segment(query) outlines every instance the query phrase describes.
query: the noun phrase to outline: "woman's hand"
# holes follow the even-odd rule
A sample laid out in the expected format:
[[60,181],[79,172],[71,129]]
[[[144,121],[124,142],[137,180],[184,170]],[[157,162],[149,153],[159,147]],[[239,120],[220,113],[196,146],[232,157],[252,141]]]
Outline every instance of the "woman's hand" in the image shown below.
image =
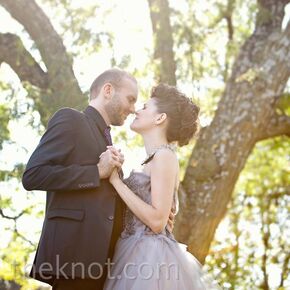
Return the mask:
[[117,169],[115,168],[112,172],[109,179],[110,183],[113,184],[118,181],[120,180],[119,174]]

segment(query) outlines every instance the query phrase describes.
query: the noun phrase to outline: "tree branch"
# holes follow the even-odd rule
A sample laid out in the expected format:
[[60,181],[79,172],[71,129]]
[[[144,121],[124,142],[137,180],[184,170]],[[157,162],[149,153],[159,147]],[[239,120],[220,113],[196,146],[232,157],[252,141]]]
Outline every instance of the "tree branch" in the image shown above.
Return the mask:
[[258,135],[257,141],[261,141],[262,140],[279,136],[284,135],[290,137],[290,117],[286,115],[281,115],[275,114],[271,119],[267,126],[264,129],[260,130],[259,137]]
[[269,195],[266,197],[270,200],[273,199],[277,199],[282,198],[288,196],[290,196],[290,187],[288,191],[286,188],[285,192],[276,192]]
[[28,239],[23,235],[19,232],[16,226],[16,225],[15,223],[14,233],[19,237],[25,241],[31,245],[29,246],[32,246],[35,250],[36,246],[35,243],[34,243],[30,240]]
[[[58,94],[58,98],[63,98],[63,105],[79,107],[79,105],[83,106],[84,98],[79,97],[83,95],[79,87],[72,68],[72,61],[67,52],[64,46],[61,38],[54,29],[48,17],[47,16],[34,0],[16,0],[12,1],[8,0],[0,0],[0,4],[10,13],[12,17],[22,24],[33,40],[38,48],[46,67],[49,78],[49,86],[55,94]],[[52,99],[50,99],[51,106],[53,104]],[[65,95],[60,96],[60,92]]]
[[290,257],[290,253],[288,253],[285,258],[283,264],[282,268],[281,279],[280,283],[279,288],[284,286],[284,283],[286,279],[288,271],[289,268],[288,268]]
[[[54,29],[48,18],[34,0],[17,0],[13,1],[5,0],[0,0],[0,4],[10,13],[12,17],[22,24],[36,44],[40,51],[42,58],[46,65],[48,70],[50,70],[50,68],[54,63],[56,59],[57,59],[67,66],[71,66],[71,62],[67,55],[61,39]],[[62,57],[62,59],[58,58]]]
[[225,10],[223,18],[226,20],[227,23],[228,35],[229,42],[233,40],[234,30],[233,19],[233,14],[236,2],[235,0],[228,0],[227,5],[226,12]]
[[16,35],[8,33],[4,34],[0,33],[0,64],[4,62],[10,65],[12,69],[16,72],[21,81],[28,81],[33,85],[38,87],[45,90],[48,86],[48,78],[47,73],[43,71],[39,65],[31,55],[25,48],[20,38]]
[[14,233],[22,239],[27,242],[33,247],[35,248],[35,244],[20,233],[17,227],[17,222],[20,217],[27,213],[27,209],[22,211],[17,215],[15,216],[8,216],[5,214],[4,213],[2,209],[0,209],[0,216],[3,216],[1,217],[9,220],[13,220],[14,224]]
[[256,18],[256,29],[261,28],[263,32],[268,33],[266,32],[272,30],[270,31],[276,30],[280,31],[281,29],[281,24],[283,20],[285,12],[284,8],[289,2],[289,0],[258,0],[259,8],[258,14]]
[[15,222],[22,216],[27,212],[25,210],[20,212],[18,215],[14,216],[9,216],[5,214],[4,213],[2,209],[0,209],[0,214],[3,218],[7,219],[12,220]]
[[[172,27],[170,21],[170,9],[169,5],[168,0],[148,0],[149,7],[153,33],[155,40],[154,58],[157,62],[159,70],[157,74],[159,81],[167,83],[171,85],[176,85],[176,78],[175,74],[176,70],[176,63],[174,58],[173,45]],[[160,61],[160,65],[158,64]]]

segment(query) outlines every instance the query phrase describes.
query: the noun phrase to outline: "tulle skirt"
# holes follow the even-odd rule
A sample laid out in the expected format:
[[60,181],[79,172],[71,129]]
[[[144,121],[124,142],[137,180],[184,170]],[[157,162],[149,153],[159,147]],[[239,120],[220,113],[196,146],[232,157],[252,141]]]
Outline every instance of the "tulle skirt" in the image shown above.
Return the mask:
[[124,238],[120,238],[117,243],[114,256],[111,267],[108,271],[107,279],[105,283],[104,290],[180,290],[221,290],[220,286],[210,277],[208,273],[202,270],[202,266],[196,258],[192,254],[187,251],[186,245],[179,243],[175,240],[165,235],[148,235],[139,233]]

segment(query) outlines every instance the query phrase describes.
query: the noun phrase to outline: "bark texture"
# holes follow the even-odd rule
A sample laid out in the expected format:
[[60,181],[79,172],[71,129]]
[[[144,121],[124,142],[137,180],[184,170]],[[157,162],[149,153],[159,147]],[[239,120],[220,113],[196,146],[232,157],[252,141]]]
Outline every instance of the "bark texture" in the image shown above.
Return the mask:
[[176,63],[174,59],[173,44],[173,39],[172,28],[170,24],[170,10],[168,0],[148,0],[154,39],[154,62],[156,66],[156,76],[159,82],[163,82],[172,85],[176,85]]
[[276,101],[282,94],[290,74],[290,23],[283,32],[281,26],[284,13],[284,7],[289,1],[260,0],[255,30],[251,36],[241,48],[240,53],[235,62],[232,74],[228,81],[214,118],[211,124],[202,131],[190,158],[184,179],[180,191],[180,209],[175,228],[175,233],[178,239],[189,245],[189,249],[203,264],[209,250],[210,244],[214,236],[216,228],[225,214],[236,182],[254,146],[257,141],[285,134],[290,136],[289,117],[277,115],[275,108]]

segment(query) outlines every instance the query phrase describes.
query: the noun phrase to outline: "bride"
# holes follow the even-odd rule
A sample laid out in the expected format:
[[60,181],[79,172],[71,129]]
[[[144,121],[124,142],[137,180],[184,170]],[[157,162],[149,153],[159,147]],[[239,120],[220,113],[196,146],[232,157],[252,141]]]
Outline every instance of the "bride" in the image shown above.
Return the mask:
[[131,125],[131,129],[142,135],[148,156],[143,163],[144,167],[142,172],[132,171],[127,179],[121,180],[116,169],[110,176],[110,181],[127,206],[124,218],[124,229],[117,243],[113,260],[112,267],[108,272],[104,290],[127,290],[131,289],[142,290],[172,289],[177,290],[195,290],[222,289],[205,275],[198,260],[186,250],[186,246],[177,242],[167,226],[167,222],[171,211],[177,212],[178,202],[179,164],[174,149],[173,142],[181,146],[186,145],[197,132],[199,127],[198,118],[199,108],[184,95],[175,88],[164,84],[161,84],[153,88],[150,99],[141,110],[136,112],[136,117]]

